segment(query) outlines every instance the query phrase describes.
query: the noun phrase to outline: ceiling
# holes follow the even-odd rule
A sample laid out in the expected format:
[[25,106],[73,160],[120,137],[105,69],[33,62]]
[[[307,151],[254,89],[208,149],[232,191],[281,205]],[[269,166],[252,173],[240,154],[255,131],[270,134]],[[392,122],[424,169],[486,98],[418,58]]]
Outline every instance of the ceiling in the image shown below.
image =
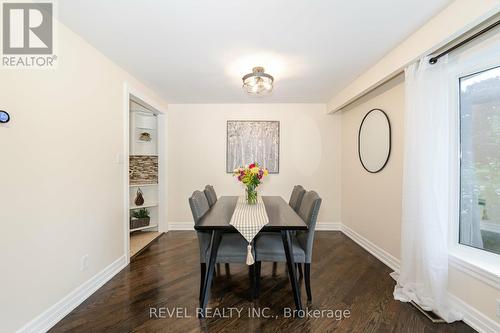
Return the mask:
[[[291,103],[326,102],[403,40],[451,2],[447,0],[314,0],[310,1],[302,0],[215,0],[211,1],[191,0],[168,1],[140,0],[66,0],[58,2],[58,13],[60,20],[106,55],[153,89],[169,103],[216,103],[287,102]],[[267,72],[275,77],[275,89],[271,95],[263,97],[248,96],[241,88],[241,77],[255,66],[264,66]]]

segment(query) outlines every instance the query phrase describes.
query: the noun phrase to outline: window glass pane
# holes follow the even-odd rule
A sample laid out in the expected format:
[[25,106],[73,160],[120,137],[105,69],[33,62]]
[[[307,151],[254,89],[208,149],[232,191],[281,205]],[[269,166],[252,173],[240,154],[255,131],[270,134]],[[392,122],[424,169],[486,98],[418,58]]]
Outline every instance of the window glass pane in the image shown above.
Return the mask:
[[460,181],[461,185],[460,202],[460,243],[500,254],[500,67],[496,67],[460,79],[460,125],[461,147],[461,160]]

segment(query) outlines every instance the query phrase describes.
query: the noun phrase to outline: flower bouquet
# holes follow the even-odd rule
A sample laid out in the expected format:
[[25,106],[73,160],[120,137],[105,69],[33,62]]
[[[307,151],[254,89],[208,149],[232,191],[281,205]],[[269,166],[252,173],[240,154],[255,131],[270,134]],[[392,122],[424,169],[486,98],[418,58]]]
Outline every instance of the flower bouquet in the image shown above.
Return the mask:
[[242,183],[246,186],[246,199],[248,204],[257,204],[257,193],[256,189],[260,184],[263,177],[268,175],[268,170],[265,168],[261,168],[257,163],[253,163],[247,166],[238,168],[234,170],[233,175]]

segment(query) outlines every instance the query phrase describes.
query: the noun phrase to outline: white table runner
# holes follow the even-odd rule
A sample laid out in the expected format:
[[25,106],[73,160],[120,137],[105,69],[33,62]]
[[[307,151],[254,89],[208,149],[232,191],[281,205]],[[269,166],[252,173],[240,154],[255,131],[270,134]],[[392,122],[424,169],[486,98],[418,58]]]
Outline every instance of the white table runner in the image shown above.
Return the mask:
[[240,233],[247,240],[249,244],[247,248],[247,257],[246,264],[250,265],[254,264],[254,259],[252,253],[252,248],[251,243],[254,238],[259,232],[263,226],[270,222],[268,218],[264,203],[261,197],[257,197],[257,203],[250,205],[246,202],[246,197],[239,197],[230,222]]

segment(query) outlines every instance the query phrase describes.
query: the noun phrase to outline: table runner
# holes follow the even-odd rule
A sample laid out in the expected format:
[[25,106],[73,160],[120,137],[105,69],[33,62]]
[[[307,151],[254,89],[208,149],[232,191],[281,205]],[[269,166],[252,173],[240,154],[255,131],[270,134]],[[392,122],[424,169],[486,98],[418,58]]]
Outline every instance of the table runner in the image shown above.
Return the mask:
[[239,197],[235,209],[231,218],[230,225],[233,225],[248,242],[247,251],[247,257],[246,264],[250,265],[254,264],[254,259],[252,253],[252,248],[251,243],[254,238],[259,232],[263,226],[270,222],[268,218],[264,203],[260,195],[257,199],[257,203],[251,205],[247,203],[245,197]]

